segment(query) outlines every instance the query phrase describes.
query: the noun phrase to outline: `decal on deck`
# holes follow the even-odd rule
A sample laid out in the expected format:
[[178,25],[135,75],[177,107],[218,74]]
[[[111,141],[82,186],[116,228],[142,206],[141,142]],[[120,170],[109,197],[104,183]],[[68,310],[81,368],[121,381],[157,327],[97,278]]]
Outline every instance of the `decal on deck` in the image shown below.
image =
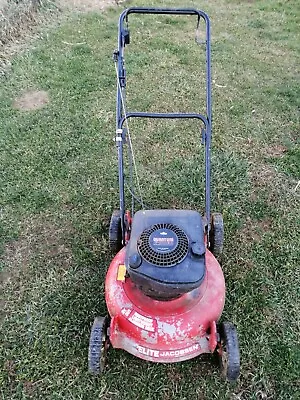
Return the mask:
[[131,323],[140,328],[146,330],[150,332],[155,332],[156,330],[156,320],[142,315],[137,312],[130,309],[126,309],[124,307],[121,311],[122,315],[124,315]]
[[136,348],[138,352],[146,356],[158,358],[182,357],[182,356],[193,353],[199,350],[200,350],[200,345],[196,343],[197,344],[195,344],[183,349],[175,350],[162,351],[150,349],[136,344]]

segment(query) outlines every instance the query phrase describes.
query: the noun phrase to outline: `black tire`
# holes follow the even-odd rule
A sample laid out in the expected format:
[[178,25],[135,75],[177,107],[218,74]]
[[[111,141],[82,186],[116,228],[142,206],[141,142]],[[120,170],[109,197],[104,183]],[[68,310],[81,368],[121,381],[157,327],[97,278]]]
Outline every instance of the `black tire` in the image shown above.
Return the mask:
[[121,250],[122,246],[122,239],[121,218],[121,214],[119,210],[115,210],[112,215],[109,228],[109,244],[111,251],[115,254]]
[[230,382],[234,382],[238,379],[240,372],[240,356],[238,340],[236,328],[232,323],[228,322],[224,322],[219,325],[218,330],[220,335],[219,352],[221,371],[223,376]]
[[210,239],[209,237],[210,243],[209,250],[213,253],[215,257],[217,257],[221,256],[223,248],[224,238],[224,227],[223,218],[221,213],[214,213],[211,218],[211,222]]
[[109,345],[109,340],[107,331],[109,326],[109,316],[103,317],[96,317],[92,326],[91,331],[89,344],[88,359],[88,369],[92,374],[97,375],[102,373],[106,364],[107,352]]

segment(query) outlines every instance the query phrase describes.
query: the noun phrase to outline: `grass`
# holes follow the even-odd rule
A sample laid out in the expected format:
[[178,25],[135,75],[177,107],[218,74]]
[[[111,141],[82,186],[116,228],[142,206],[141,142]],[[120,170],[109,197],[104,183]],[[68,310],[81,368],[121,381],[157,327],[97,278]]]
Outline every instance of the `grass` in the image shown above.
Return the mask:
[[[227,297],[223,318],[235,322],[239,333],[242,362],[241,378],[236,386],[230,386],[221,379],[217,366],[205,357],[174,365],[158,365],[144,362],[120,351],[111,350],[106,374],[96,380],[88,375],[86,363],[89,330],[95,315],[105,313],[103,286],[105,271],[110,261],[107,232],[110,214],[118,205],[116,153],[114,144],[115,78],[112,53],[116,45],[117,19],[121,8],[110,8],[101,14],[73,15],[29,49],[13,59],[10,73],[3,78],[0,103],[1,199],[1,275],[3,292],[1,323],[1,394],[3,399],[199,399],[299,399],[299,273],[299,190],[294,190],[299,179],[299,70],[299,8],[297,2],[222,0],[202,3],[212,20],[213,92],[214,121],[213,144],[213,209],[224,213],[226,240],[222,264],[227,284]],[[132,44],[127,48],[128,109],[174,111],[201,111],[203,75],[198,68],[203,58],[203,50],[194,43],[195,20],[164,17],[158,19],[147,16],[143,20],[133,17],[130,22]],[[192,123],[145,121],[130,123],[145,201],[152,207],[179,207],[203,210],[203,157],[198,126]],[[48,91],[50,102],[39,111],[14,110],[13,100],[28,89]],[[185,6],[196,5],[188,1]]]

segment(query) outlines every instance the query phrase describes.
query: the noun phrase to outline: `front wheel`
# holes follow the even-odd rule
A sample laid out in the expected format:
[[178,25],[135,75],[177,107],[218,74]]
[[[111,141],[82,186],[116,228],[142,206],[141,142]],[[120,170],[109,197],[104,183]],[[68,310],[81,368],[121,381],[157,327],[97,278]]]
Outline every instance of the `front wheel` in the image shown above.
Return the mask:
[[240,356],[238,340],[236,328],[232,323],[228,322],[224,322],[219,325],[218,330],[220,337],[220,339],[218,351],[220,359],[221,371],[222,375],[230,382],[234,382],[238,379],[240,372]]
[[96,317],[92,326],[91,331],[89,344],[88,359],[88,369],[92,374],[97,375],[102,373],[106,364],[107,352],[109,345],[108,331],[109,323],[109,316],[103,317]]

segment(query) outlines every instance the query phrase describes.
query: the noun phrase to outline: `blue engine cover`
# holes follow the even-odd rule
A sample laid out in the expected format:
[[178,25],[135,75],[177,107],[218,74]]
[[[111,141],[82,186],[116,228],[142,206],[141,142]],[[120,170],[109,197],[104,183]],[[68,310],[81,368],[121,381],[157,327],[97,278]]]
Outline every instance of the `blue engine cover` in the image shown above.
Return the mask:
[[126,249],[126,256],[125,261],[127,270],[134,283],[147,295],[154,298],[165,300],[175,298],[200,286],[205,276],[205,254],[204,229],[201,215],[197,211],[187,210],[145,210],[135,213],[132,223],[131,237]]

